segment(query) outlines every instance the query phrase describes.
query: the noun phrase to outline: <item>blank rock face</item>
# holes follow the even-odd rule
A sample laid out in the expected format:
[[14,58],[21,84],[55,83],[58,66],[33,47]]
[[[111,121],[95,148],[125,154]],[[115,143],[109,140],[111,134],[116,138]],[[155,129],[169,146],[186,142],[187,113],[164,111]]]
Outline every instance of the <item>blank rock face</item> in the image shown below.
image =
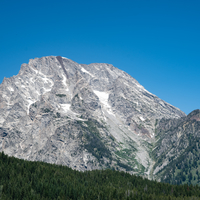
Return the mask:
[[69,59],[58,56],[51,56],[41,58],[31,59],[28,64],[23,64],[18,75],[4,80],[0,87],[0,150],[12,156],[30,160],[37,160],[46,162],[66,165],[79,170],[88,170],[112,167],[121,170],[127,170],[133,173],[144,174],[149,174],[152,161],[149,155],[149,144],[154,141],[155,124],[157,119],[166,118],[179,118],[185,116],[183,112],[160,99],[146,90],[136,80],[126,73],[118,69],[111,65],[102,63],[96,63],[88,65],[83,64],[79,64]]

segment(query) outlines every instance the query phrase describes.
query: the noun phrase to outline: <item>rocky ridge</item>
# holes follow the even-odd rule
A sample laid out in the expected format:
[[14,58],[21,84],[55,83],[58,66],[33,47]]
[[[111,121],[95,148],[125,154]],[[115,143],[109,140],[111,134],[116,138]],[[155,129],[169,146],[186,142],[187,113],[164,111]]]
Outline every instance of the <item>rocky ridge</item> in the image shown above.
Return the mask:
[[190,183],[194,184],[200,183],[200,177],[196,175],[198,175],[200,171],[199,169],[200,163],[200,145],[199,147],[200,139],[200,110],[198,109],[190,113],[188,116],[176,119],[163,119],[159,120],[156,126],[156,131],[155,135],[156,141],[154,145],[155,147],[152,152],[152,157],[155,162],[154,166],[152,170],[152,177],[156,179],[175,184],[179,184]]
[[117,169],[130,171],[130,172],[149,176],[153,163],[150,153],[152,149],[155,138],[155,129],[157,121],[163,118],[168,119],[178,119],[185,116],[184,112],[165,102],[149,92],[133,78],[125,72],[116,68],[110,64],[100,63],[94,63],[89,65],[79,64],[69,59],[62,57],[49,56],[40,58],[31,59],[28,64],[22,64],[19,74],[10,78],[5,78],[0,86],[0,150],[9,155],[29,160],[37,160],[52,163],[66,165],[74,169],[83,170],[81,171],[111,167]]

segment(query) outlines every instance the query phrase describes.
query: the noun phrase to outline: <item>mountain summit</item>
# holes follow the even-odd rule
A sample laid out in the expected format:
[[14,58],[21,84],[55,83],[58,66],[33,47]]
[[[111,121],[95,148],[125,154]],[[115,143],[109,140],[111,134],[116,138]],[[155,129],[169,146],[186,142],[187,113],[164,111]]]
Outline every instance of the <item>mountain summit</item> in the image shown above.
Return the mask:
[[78,170],[88,170],[106,168],[114,168],[120,170],[126,170],[132,173],[143,174],[149,175],[154,163],[150,157],[150,153],[152,149],[152,144],[155,140],[155,129],[157,122],[163,118],[168,119],[179,118],[187,116],[181,110],[167,103],[149,92],[133,78],[125,72],[105,63],[79,64],[69,59],[58,56],[51,56],[39,58],[31,59],[28,64],[22,64],[19,74],[10,78],[5,78],[0,86],[0,151],[4,151],[8,155],[29,160],[35,160],[65,165]]

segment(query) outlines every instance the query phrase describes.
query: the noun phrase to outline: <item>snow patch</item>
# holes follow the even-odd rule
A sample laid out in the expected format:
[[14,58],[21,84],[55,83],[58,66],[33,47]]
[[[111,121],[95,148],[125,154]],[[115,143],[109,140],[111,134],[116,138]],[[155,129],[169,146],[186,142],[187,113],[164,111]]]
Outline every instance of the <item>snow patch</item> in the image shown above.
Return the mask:
[[13,92],[15,90],[10,86],[8,87],[7,87],[9,91]]
[[145,119],[141,116],[139,117],[141,121],[145,121]]
[[66,59],[67,59],[69,58],[63,57],[61,58]]
[[93,91],[98,97],[100,101],[103,105],[106,111],[111,115],[115,116],[115,114],[113,113],[111,108],[109,104],[108,103],[109,93],[105,92],[101,92],[96,90],[93,90]]
[[93,75],[82,67],[81,70],[82,71],[85,73],[89,74],[90,76],[94,77],[94,75]]
[[30,82],[34,83],[33,80],[32,76],[30,79]]
[[66,83],[67,78],[66,77],[66,76],[62,74],[63,78],[62,83],[63,81],[63,85],[67,87],[66,90],[67,91],[69,91],[68,86]]
[[106,107],[110,107],[108,103],[109,93],[97,91],[98,90],[93,90],[94,92],[98,97],[101,103],[105,105]]
[[49,81],[49,80],[46,76],[43,78],[41,79],[45,82],[43,83],[48,83]]
[[70,109],[71,104],[60,104],[62,108],[65,112],[69,111]]
[[115,116],[115,115],[112,111],[110,107],[109,107],[107,111],[109,114]]
[[27,100],[28,104],[27,109],[27,115],[29,115],[29,109],[32,104],[36,102],[37,101],[29,100],[31,99]]

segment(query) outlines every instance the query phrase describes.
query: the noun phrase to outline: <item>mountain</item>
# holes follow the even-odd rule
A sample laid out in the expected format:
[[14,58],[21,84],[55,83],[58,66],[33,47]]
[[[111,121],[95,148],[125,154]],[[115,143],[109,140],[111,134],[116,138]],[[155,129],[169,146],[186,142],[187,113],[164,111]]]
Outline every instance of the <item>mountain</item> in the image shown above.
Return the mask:
[[[50,56],[39,58],[31,59],[28,64],[22,64],[19,74],[10,78],[5,78],[0,86],[0,151],[4,151],[8,155],[33,161],[41,161],[45,162],[65,165],[81,171],[105,168],[114,168],[118,170],[124,170],[141,175],[150,177],[158,172],[159,170],[155,161],[162,153],[167,151],[169,146],[158,146],[165,140],[161,130],[167,131],[168,126],[175,125],[182,123],[186,116],[181,110],[167,103],[149,92],[132,77],[125,72],[105,63],[79,64],[69,59],[58,56]],[[160,143],[154,141],[158,136]],[[161,162],[165,162],[163,158]]]
[[177,119],[162,119],[157,123],[155,136],[156,140],[154,145],[155,147],[152,152],[152,157],[154,158],[155,162],[152,172],[153,172],[152,177],[162,181],[174,184],[183,184],[187,183],[195,185],[200,183],[200,109],[192,111],[188,116]]

